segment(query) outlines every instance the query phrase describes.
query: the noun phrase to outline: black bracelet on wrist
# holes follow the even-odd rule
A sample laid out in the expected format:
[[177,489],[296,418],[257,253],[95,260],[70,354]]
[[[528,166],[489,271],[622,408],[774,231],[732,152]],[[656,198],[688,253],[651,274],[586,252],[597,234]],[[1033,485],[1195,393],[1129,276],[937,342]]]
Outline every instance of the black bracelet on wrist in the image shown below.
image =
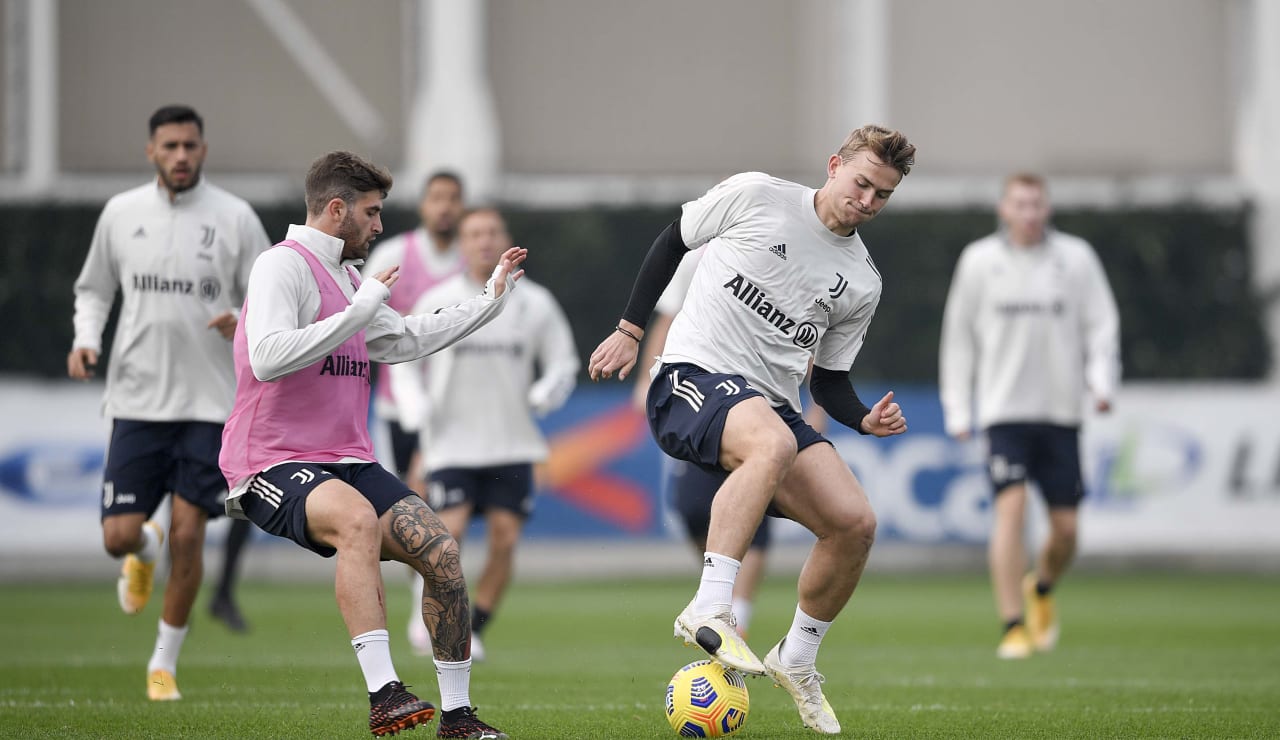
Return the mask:
[[638,343],[640,343],[641,339],[629,330],[618,325],[619,326],[615,326],[615,330],[633,339]]

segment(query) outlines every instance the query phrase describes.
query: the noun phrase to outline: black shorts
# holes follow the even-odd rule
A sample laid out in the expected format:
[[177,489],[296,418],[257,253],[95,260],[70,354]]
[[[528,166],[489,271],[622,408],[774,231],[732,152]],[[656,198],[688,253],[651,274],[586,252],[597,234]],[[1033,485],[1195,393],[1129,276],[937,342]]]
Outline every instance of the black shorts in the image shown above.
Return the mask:
[[[666,471],[671,493],[671,505],[681,518],[688,534],[693,539],[705,541],[709,528],[711,506],[714,496],[727,476],[723,471],[709,471],[684,461],[666,458]],[[761,522],[750,544],[753,548],[767,549],[770,541],[770,517],[766,516]]]
[[247,491],[239,498],[244,514],[259,527],[270,534],[288,539],[325,557],[334,556],[336,549],[312,542],[307,535],[305,503],[307,496],[323,482],[336,478],[345,482],[361,493],[373,506],[376,516],[380,517],[397,502],[415,494],[393,474],[377,463],[283,463],[251,477]]
[[387,424],[389,433],[393,463],[396,473],[402,480],[407,478],[414,453],[418,452],[419,442],[418,432],[405,430],[396,420],[388,420]]
[[534,505],[533,465],[527,463],[473,468],[444,468],[431,473],[428,480],[428,504],[433,511],[439,511],[469,503],[473,506],[473,514],[481,514],[490,507],[508,510],[527,520],[532,513]]
[[142,513],[150,518],[167,494],[172,493],[206,511],[212,519],[223,515],[227,484],[218,464],[223,425],[209,422],[191,421],[162,422],[116,419],[113,424],[105,465],[101,505],[101,517],[130,513]]
[[[689,363],[663,365],[651,384],[646,401],[647,417],[658,446],[671,457],[693,463],[710,472],[722,471],[719,465],[721,439],[728,410],[745,399],[764,396],[754,389],[739,375],[712,373]],[[780,406],[773,409],[794,433],[798,451],[827,440],[803,420],[802,415],[788,406]]]
[[1008,487],[1032,480],[1037,484],[1048,505],[1053,508],[1076,508],[1084,495],[1079,452],[1079,429],[1074,427],[1037,423],[1011,423],[991,425],[986,431],[989,445],[988,471],[996,496]]

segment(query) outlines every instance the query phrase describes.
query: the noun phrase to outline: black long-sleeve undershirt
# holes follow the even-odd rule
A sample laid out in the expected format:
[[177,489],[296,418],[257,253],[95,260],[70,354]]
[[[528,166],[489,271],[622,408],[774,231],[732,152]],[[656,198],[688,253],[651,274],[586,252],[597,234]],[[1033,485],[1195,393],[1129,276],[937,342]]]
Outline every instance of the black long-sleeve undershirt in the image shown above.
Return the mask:
[[689,251],[682,239],[680,231],[680,220],[677,216],[657,237],[645,257],[638,274],[628,303],[622,315],[624,320],[641,327],[646,325],[658,299],[672,278],[682,259]]
[[864,435],[869,433],[862,428],[862,421],[871,411],[858,397],[847,372],[827,369],[814,365],[810,377],[810,392],[814,400],[832,418]]

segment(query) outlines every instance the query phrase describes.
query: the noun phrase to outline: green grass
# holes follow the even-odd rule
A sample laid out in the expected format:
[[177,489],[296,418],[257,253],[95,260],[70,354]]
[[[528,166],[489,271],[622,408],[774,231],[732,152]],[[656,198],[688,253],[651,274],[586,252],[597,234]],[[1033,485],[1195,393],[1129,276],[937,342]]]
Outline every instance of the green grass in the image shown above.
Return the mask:
[[[1267,576],[1079,575],[1067,582],[1059,595],[1065,630],[1058,651],[1020,663],[995,660],[996,625],[985,580],[977,576],[917,577],[871,575],[825,641],[819,663],[826,691],[849,736],[868,738],[1280,737],[1280,588]],[[112,583],[0,587],[0,623],[7,642],[0,652],[0,737],[308,737],[366,737],[367,703],[357,665],[327,586],[247,584],[240,597],[254,628],[249,636],[234,636],[199,611],[181,659],[182,702],[152,706],[144,697],[144,669],[159,612],[154,602],[139,619],[117,613]],[[473,671],[472,698],[484,718],[517,738],[671,738],[661,707],[666,681],[678,667],[700,656],[670,637],[670,623],[696,584],[686,579],[516,585],[486,638],[490,659]],[[786,694],[760,679],[748,682],[753,702],[741,738],[807,737]],[[779,576],[765,582],[750,640],[761,656],[786,627],[794,607],[794,584]],[[409,656],[401,631],[408,596],[400,583],[389,593],[394,649],[401,678],[434,702],[438,694],[429,660]],[[433,736],[434,725],[416,730],[407,738]]]

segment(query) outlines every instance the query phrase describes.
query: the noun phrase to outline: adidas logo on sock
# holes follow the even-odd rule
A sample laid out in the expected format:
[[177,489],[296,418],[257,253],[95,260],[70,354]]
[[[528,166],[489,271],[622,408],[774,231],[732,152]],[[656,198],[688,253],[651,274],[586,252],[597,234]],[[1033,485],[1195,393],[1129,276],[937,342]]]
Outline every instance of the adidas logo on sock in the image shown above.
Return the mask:
[[714,567],[714,564],[711,558],[707,557],[704,560],[704,566],[710,567]]
[[769,251],[784,260],[787,260],[786,245],[787,244],[783,243],[770,247]]
[[815,636],[819,635],[818,634],[818,630],[816,628],[809,626],[801,626],[800,630]]

